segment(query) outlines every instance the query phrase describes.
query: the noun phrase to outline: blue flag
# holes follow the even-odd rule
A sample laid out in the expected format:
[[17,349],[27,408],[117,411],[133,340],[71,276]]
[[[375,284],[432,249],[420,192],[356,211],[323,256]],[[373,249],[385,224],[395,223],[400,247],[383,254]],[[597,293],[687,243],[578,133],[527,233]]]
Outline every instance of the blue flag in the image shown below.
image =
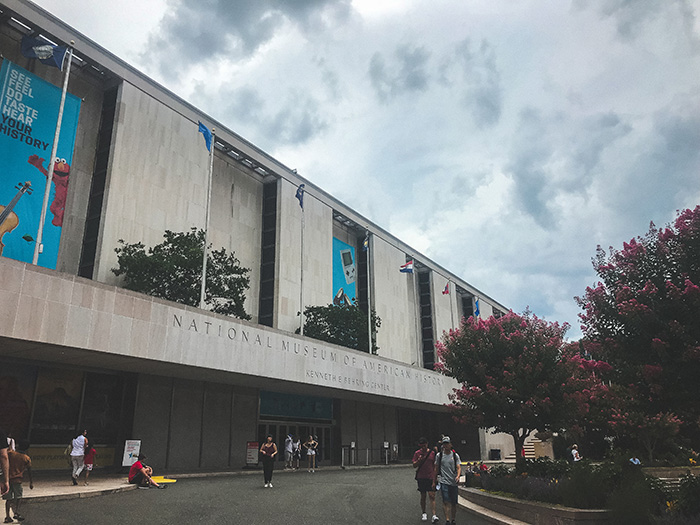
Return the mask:
[[475,317],[479,317],[480,315],[479,298],[476,298],[475,303],[474,315]]
[[55,67],[62,70],[64,60],[67,50],[67,46],[56,46],[39,39],[26,35],[22,38],[21,45],[21,51],[22,55],[28,58],[33,58],[38,59],[44,64]]
[[203,134],[206,146],[209,152],[210,150],[211,152],[212,137],[213,138],[211,131],[200,121],[199,122],[199,131]]
[[303,201],[305,190],[305,184],[300,184],[296,192],[296,197],[299,201],[300,206],[303,210],[304,206],[303,205]]

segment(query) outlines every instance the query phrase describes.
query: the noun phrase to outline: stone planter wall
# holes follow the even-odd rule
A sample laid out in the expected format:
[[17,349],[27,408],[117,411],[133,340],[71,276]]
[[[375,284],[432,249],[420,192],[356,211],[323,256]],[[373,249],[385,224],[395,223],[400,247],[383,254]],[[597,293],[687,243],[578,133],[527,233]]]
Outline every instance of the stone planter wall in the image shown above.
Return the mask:
[[481,490],[472,488],[460,488],[459,492],[461,496],[476,504],[509,517],[534,525],[611,525],[612,517],[610,511],[600,510],[578,509],[519,500],[490,494]]

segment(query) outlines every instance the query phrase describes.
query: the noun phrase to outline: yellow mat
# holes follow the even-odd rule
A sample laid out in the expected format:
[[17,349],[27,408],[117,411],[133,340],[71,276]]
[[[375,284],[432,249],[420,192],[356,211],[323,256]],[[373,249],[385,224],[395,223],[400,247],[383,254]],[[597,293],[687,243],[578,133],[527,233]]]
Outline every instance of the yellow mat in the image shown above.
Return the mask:
[[176,479],[166,478],[163,476],[152,476],[152,479],[157,483],[174,483],[177,481]]

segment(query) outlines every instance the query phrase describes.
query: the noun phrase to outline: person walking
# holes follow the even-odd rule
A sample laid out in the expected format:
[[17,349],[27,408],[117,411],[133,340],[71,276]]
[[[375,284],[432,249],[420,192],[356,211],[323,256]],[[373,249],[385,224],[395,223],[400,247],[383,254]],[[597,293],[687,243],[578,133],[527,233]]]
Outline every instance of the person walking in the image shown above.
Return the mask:
[[[29,487],[33,490],[33,483],[31,471],[31,458],[25,453],[29,447],[29,443],[25,440],[19,442],[17,451],[12,450],[8,451],[9,467],[10,491],[2,496],[6,503],[5,505],[6,515],[4,523],[13,523],[14,520],[23,521],[24,517],[20,515],[19,510],[21,500],[23,497],[23,488],[22,483],[25,470],[29,478]],[[13,517],[9,516],[12,509]]]
[[86,448],[88,445],[87,430],[84,430],[82,434],[73,439],[71,445],[71,450],[70,454],[72,466],[72,471],[71,478],[74,485],[78,485],[78,478],[84,467],[84,457]]
[[458,454],[453,450],[449,436],[442,437],[442,446],[435,459],[435,469],[433,481],[433,488],[437,489],[438,481],[440,486],[439,488],[443,502],[443,507],[446,521],[446,525],[455,525],[458,494],[458,485],[461,474],[461,460]]
[[293,470],[298,470],[300,466],[301,450],[301,442],[298,436],[295,435],[293,439]]
[[2,429],[0,429],[0,495],[6,494],[9,490],[9,459],[8,454],[9,446],[6,435]]
[[85,479],[84,485],[87,486],[89,483],[89,476],[93,469],[97,452],[95,448],[91,445],[86,445],[86,451],[84,457]]
[[316,449],[318,445],[313,436],[309,435],[308,440],[302,445],[306,450],[307,457],[308,461],[308,472],[315,472],[315,461]]
[[274,458],[278,452],[276,444],[273,441],[272,435],[268,435],[265,443],[261,446],[260,451],[262,457],[264,476],[264,487],[268,488],[272,488],[272,476],[274,464]]
[[422,511],[422,521],[428,521],[428,516],[426,512],[426,495],[430,500],[432,515],[432,523],[436,523],[440,520],[436,514],[436,492],[432,484],[434,477],[434,472],[435,452],[428,447],[428,440],[422,436],[419,440],[419,448],[414,454],[412,462],[413,466],[416,470],[415,478],[417,482],[420,495],[420,504]]
[[285,440],[285,470],[292,469],[293,453],[293,439],[292,434],[288,434]]

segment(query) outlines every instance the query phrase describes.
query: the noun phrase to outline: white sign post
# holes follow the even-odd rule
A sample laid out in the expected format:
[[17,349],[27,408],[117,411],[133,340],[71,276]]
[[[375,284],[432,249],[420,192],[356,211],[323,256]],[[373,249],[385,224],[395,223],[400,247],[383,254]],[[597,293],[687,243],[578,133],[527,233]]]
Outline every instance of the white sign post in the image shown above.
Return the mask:
[[129,467],[137,461],[137,456],[140,452],[141,440],[126,440],[125,442],[124,453],[122,463],[122,467]]

